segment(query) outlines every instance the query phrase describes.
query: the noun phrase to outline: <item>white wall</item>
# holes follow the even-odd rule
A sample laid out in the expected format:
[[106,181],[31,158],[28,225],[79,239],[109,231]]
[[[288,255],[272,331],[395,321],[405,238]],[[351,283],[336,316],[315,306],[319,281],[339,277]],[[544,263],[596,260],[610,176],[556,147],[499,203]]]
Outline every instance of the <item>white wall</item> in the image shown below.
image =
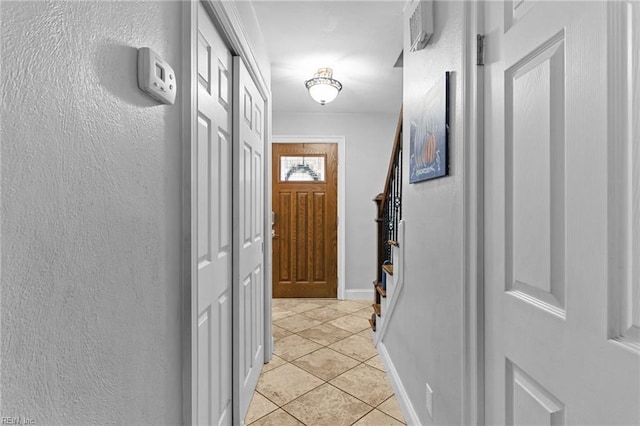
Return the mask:
[[[396,306],[384,342],[410,400],[422,424],[462,424],[463,308],[463,155],[462,86],[461,82],[463,2],[435,2],[435,31],[428,48],[411,54],[405,48],[404,65],[404,123],[407,130],[412,116],[419,116],[421,99],[432,86],[441,82],[446,70],[458,73],[452,79],[453,102],[451,112],[452,124],[449,144],[450,176],[416,184],[408,184],[410,131],[404,131],[403,217],[406,221],[405,251],[406,255],[404,289]],[[426,410],[426,381],[434,391],[434,417],[430,418]]]
[[180,105],[161,106],[138,90],[136,83],[136,47],[150,46],[180,71],[181,9],[179,2],[1,2],[2,19],[2,135],[1,158],[2,265],[1,360],[2,416],[29,416],[38,424],[180,424],[182,399],[180,345],[180,186],[181,176]]
[[236,1],[232,3],[223,0],[225,6],[233,6],[237,12],[240,21],[242,26],[243,32],[246,37],[261,73],[264,79],[270,90],[271,81],[271,72],[270,63],[263,34],[256,15],[253,5],[251,1]]
[[[274,111],[273,118],[273,134],[282,135],[337,135],[345,137],[345,159],[338,159],[346,162],[345,170],[346,200],[346,218],[339,218],[345,227],[346,251],[345,256],[346,282],[345,289],[353,295],[363,295],[367,298],[372,297],[372,282],[376,277],[375,265],[376,261],[376,210],[373,198],[383,190],[398,117],[398,114],[341,114],[289,113]],[[371,294],[361,293],[356,290],[363,290]]]

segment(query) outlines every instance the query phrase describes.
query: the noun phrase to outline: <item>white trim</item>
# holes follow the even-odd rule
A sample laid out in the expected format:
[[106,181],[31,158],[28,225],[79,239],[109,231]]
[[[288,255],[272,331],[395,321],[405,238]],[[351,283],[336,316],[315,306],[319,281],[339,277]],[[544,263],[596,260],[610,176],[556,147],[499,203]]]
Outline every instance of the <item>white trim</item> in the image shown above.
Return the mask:
[[193,308],[197,306],[197,291],[192,291],[197,286],[197,262],[192,261],[192,253],[197,253],[196,239],[191,237],[196,234],[197,219],[196,215],[197,209],[192,206],[192,200],[195,200],[195,186],[191,183],[196,177],[192,174],[196,169],[196,149],[192,149],[197,133],[197,94],[196,90],[197,74],[197,2],[184,2],[182,9],[182,39],[183,47],[181,96],[182,94],[182,136],[183,140],[182,161],[182,251],[183,255],[182,264],[181,296],[182,314],[182,382],[182,424],[192,424],[197,417],[196,408],[197,382],[195,376],[196,372],[193,366],[197,365],[197,352],[192,347],[193,341],[192,337],[197,334],[197,324],[192,315]]
[[346,231],[345,196],[346,192],[345,179],[345,166],[346,162],[345,151],[345,136],[327,136],[293,135],[272,135],[272,143],[334,143],[338,145],[338,216],[339,220],[338,225],[338,287],[337,292],[338,299],[345,299],[347,296],[345,292],[345,254],[346,240],[345,235]]
[[272,103],[267,101],[266,112],[268,119],[265,124],[266,145],[264,151],[265,163],[264,167],[265,173],[264,216],[264,228],[265,236],[264,240],[265,270],[264,283],[265,287],[264,292],[264,313],[265,321],[264,325],[265,347],[265,363],[267,363],[272,359],[272,355],[275,348],[272,329],[272,242],[271,234],[272,188],[272,154],[271,150],[272,142],[271,138],[272,122]]
[[483,12],[485,3],[480,0],[464,2],[463,61],[461,76],[463,100],[464,145],[463,234],[463,280],[464,284],[463,299],[463,361],[462,365],[463,409],[463,424],[484,425],[484,259],[483,255],[484,235],[484,209],[483,150],[484,118],[483,113],[484,91],[484,77],[483,66],[476,66],[477,42],[477,34],[484,32]]
[[383,342],[380,342],[377,348],[380,357],[382,361],[395,394],[398,403],[404,417],[407,425],[419,425],[421,424],[417,414],[404,387],[397,371]]
[[344,299],[349,300],[373,300],[374,293],[372,289],[345,289],[345,295]]
[[633,242],[634,227],[632,210],[633,202],[633,168],[638,167],[637,148],[634,144],[633,124],[634,112],[633,98],[634,90],[633,71],[633,48],[637,49],[633,39],[633,7],[638,7],[630,1],[608,3],[608,102],[609,138],[610,144],[608,164],[608,218],[608,249],[610,253],[608,289],[608,339],[637,354],[640,353],[639,328],[634,325],[632,300],[633,288],[633,262],[637,255],[634,251]]
[[241,23],[237,9],[233,1],[215,0],[201,0],[205,7],[211,14],[219,25],[219,29],[229,45],[234,54],[241,57],[247,67],[247,69],[264,99],[271,103],[271,95],[269,87],[260,68],[247,36]]

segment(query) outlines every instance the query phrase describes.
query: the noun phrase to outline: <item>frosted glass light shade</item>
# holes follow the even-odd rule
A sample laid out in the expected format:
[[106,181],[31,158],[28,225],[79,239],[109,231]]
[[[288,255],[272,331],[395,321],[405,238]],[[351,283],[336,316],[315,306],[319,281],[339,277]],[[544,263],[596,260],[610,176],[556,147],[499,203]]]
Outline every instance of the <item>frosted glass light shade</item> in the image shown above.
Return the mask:
[[320,68],[313,78],[305,82],[305,85],[308,90],[310,95],[314,100],[322,105],[332,102],[337,96],[339,92],[342,88],[342,84],[338,81],[332,78],[332,68]]
[[339,92],[337,88],[333,86],[326,84],[319,84],[312,86],[308,89],[310,95],[314,100],[322,105],[332,102],[337,96]]

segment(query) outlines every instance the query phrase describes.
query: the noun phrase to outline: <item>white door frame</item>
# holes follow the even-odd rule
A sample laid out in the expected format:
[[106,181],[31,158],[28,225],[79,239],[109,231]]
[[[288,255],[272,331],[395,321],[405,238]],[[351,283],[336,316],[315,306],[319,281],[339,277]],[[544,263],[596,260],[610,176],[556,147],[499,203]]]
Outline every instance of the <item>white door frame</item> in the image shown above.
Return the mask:
[[[182,5],[182,67],[179,74],[182,106],[182,165],[183,169],[182,178],[182,272],[181,293],[182,319],[181,327],[183,340],[182,345],[183,424],[192,424],[195,417],[196,402],[195,381],[193,376],[196,354],[192,347],[193,343],[192,337],[198,328],[191,316],[197,303],[197,293],[194,291],[197,277],[197,261],[192,258],[197,252],[197,240],[191,236],[196,235],[196,207],[192,204],[196,169],[195,164],[197,148],[197,60],[198,33],[197,24],[198,1],[184,1]],[[271,92],[242,26],[236,6],[233,2],[218,0],[201,0],[204,6],[234,55],[241,57],[265,102],[265,157],[268,167],[265,167],[265,201],[264,229],[270,229],[270,215],[265,214],[271,210],[270,199],[271,195],[270,146],[271,122]],[[271,336],[271,255],[271,239],[265,239],[265,277],[264,312],[265,336]],[[265,338],[265,362],[271,358],[272,350],[272,342],[270,338]]]
[[463,148],[464,152],[463,227],[463,275],[464,279],[463,304],[463,349],[464,353],[463,370],[463,424],[484,425],[484,236],[484,167],[484,114],[484,78],[483,67],[477,65],[477,35],[484,32],[484,0],[464,1],[463,53],[461,78],[463,99]]
[[[311,136],[307,135],[303,136],[289,135],[273,135],[272,139],[273,143],[322,143],[337,144],[338,148],[338,212],[338,243],[337,254],[338,258],[337,277],[338,282],[337,293],[338,299],[345,299],[345,226],[346,222],[345,207],[345,136]],[[267,185],[272,186],[271,179]],[[270,204],[271,209],[271,199],[269,199]],[[272,253],[270,250],[270,255],[272,258]],[[272,158],[272,152],[269,157]]]

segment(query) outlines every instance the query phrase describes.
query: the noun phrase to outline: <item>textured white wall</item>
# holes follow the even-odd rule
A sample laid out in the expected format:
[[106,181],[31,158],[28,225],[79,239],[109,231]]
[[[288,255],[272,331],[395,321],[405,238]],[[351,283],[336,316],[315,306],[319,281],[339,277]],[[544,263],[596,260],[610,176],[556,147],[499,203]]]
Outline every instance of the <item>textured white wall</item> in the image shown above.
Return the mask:
[[[416,184],[409,184],[410,131],[404,131],[403,217],[406,221],[405,245],[406,249],[405,284],[384,341],[414,408],[423,425],[434,424],[462,424],[463,308],[463,145],[462,88],[461,81],[463,34],[463,2],[434,2],[435,33],[426,49],[410,54],[405,48],[404,65],[404,109],[406,130],[411,116],[419,115],[422,97],[434,84],[440,84],[446,71],[455,71],[456,75],[452,78],[451,137],[449,142],[450,176]],[[425,381],[429,383],[434,392],[434,418],[429,418],[426,409]]]
[[1,300],[2,416],[29,416],[39,424],[179,424],[181,420],[180,323],[180,106],[161,106],[138,90],[136,83],[136,47],[150,46],[170,62],[179,74],[181,8],[178,2],[1,2],[2,83],[1,210],[2,255]]
[[375,204],[372,199],[383,190],[398,117],[397,114],[314,114],[286,113],[274,111],[273,120],[273,134],[282,135],[336,135],[345,136],[345,158],[339,161],[346,161],[345,172],[345,202],[346,218],[341,218],[345,227],[346,251],[345,255],[346,283],[345,290],[365,290],[372,291],[372,282],[375,278],[376,244]]
[[270,89],[271,83],[271,69],[270,67],[271,61],[268,55],[264,37],[253,6],[252,1],[236,1],[228,4],[232,4],[236,11],[243,28],[243,32],[247,39],[262,75],[266,83]]

